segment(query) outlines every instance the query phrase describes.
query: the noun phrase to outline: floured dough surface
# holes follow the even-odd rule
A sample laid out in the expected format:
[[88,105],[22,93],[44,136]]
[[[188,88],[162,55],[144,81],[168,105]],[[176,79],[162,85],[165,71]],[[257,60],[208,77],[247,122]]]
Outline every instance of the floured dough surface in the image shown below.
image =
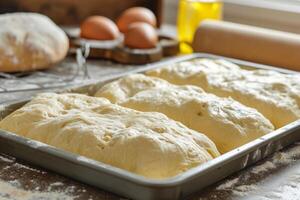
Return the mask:
[[141,74],[133,74],[128,76],[109,83],[103,86],[98,90],[94,96],[99,97],[104,97],[110,100],[110,102],[115,103],[127,100],[127,99],[144,90],[153,88],[168,87],[170,86],[170,83],[166,81],[159,78],[148,78],[145,76]]
[[[154,111],[163,113],[169,117],[182,123],[190,128],[205,134],[216,144],[220,152],[224,153],[238,147],[255,139],[274,130],[274,128],[270,121],[256,110],[243,105],[236,101],[229,98],[221,98],[212,94],[208,94],[198,87],[192,86],[176,86],[158,78],[148,77],[141,74],[134,74],[105,85],[96,93],[96,96],[108,98],[112,102],[117,103],[123,106],[141,111]],[[120,90],[115,89],[120,87]]]
[[38,96],[21,108],[12,113],[0,122],[0,128],[14,133],[46,143],[50,145],[103,162],[150,178],[165,178],[173,176],[206,162],[219,155],[218,151],[214,143],[204,135],[192,130],[160,113],[141,112],[119,106],[111,103],[106,99],[77,94],[64,94],[46,93]]
[[0,14],[0,72],[9,72],[28,71],[38,69],[43,69],[51,66],[50,65],[60,61],[66,56],[69,45],[68,39],[65,33],[47,17],[43,15],[35,13],[12,13],[8,14]]
[[295,74],[285,74],[268,70],[255,70],[251,71],[242,69],[238,66],[229,62],[222,60],[196,59],[196,60],[180,63],[147,72],[148,75],[162,78],[174,84],[183,85],[189,84],[199,86],[206,91],[222,97],[231,97],[247,106],[255,108],[272,122],[277,129],[300,118],[300,76]]
[[169,87],[170,85],[167,81],[157,78],[147,78],[144,76],[140,74],[133,74],[129,76],[124,78],[121,78],[117,80],[105,85],[99,90],[98,90],[94,96],[99,96],[104,97],[110,100],[110,102],[114,103],[122,101],[128,99],[128,98],[133,96],[137,93],[143,90],[148,89],[160,87]]

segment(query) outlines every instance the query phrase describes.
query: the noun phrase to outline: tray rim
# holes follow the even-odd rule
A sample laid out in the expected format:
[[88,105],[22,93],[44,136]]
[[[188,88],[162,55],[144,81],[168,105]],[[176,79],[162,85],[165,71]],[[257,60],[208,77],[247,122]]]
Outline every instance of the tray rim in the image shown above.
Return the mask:
[[[34,148],[64,159],[70,162],[83,165],[86,167],[96,170],[104,171],[110,175],[147,187],[164,188],[175,187],[190,180],[195,178],[201,174],[213,169],[225,162],[229,162],[230,160],[248,153],[252,150],[257,149],[267,143],[286,134],[300,128],[300,119],[285,126],[243,145],[209,161],[205,163],[190,169],[176,176],[164,179],[150,179],[126,170],[107,164],[73,153],[64,150],[41,142],[20,136],[11,132],[5,131],[0,129],[0,134],[4,134],[4,136],[18,143],[24,144],[31,148]],[[144,66],[122,73],[102,78],[96,81],[94,80],[84,84],[51,91],[52,92],[68,92],[71,90],[78,90],[81,88],[94,86],[98,84],[102,84],[106,81],[112,81],[118,78],[134,73],[140,73],[145,72],[148,70],[159,68],[169,64],[172,64],[186,61],[198,58],[219,59],[224,59],[232,62],[240,66],[252,67],[258,69],[264,69],[273,70],[284,73],[300,73],[295,71],[285,69],[281,69],[271,66],[251,62],[237,59],[210,54],[196,53],[194,54],[177,57]],[[25,103],[33,97],[30,98],[16,101],[12,101],[9,103],[3,104],[0,106],[8,107],[16,104]],[[38,147],[31,145],[34,143],[43,143]],[[85,159],[79,160],[78,158],[82,157]]]

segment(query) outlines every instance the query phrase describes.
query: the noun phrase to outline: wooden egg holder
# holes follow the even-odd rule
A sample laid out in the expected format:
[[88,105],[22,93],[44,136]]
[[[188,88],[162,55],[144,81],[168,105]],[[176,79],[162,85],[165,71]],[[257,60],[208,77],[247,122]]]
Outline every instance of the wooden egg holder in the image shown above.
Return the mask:
[[123,36],[115,40],[109,41],[91,40],[80,38],[79,35],[72,35],[67,32],[67,34],[70,40],[70,54],[74,54],[76,48],[89,48],[89,53],[88,58],[97,59],[108,59],[119,63],[126,64],[145,64],[158,61],[165,57],[178,55],[179,51],[179,43],[177,40],[170,37],[159,34],[159,41],[156,47],[151,49],[135,49],[129,48],[123,45]]

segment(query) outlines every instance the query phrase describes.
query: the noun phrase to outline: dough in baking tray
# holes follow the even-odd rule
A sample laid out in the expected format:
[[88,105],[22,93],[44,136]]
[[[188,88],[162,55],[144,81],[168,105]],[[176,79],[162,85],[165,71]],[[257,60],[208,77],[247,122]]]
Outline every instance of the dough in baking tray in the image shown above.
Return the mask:
[[116,81],[111,82],[103,86],[96,92],[94,96],[101,97],[99,96],[104,97],[110,100],[110,102],[115,103],[121,102],[124,101],[133,96],[137,93],[141,92],[141,91],[153,88],[167,87],[171,86],[171,84],[163,79],[147,77],[141,74],[133,74],[126,77],[121,78]]
[[139,74],[135,74],[128,76],[107,84],[100,89],[95,95],[100,97],[104,97],[108,99],[112,102],[123,106],[141,111],[150,112],[161,112],[169,117],[182,123],[188,127],[206,135],[217,145],[218,150],[222,153],[227,152],[266,134],[273,131],[274,128],[270,121],[255,109],[248,107],[230,98],[222,98],[215,95],[206,93],[199,87],[187,85],[185,86],[178,86],[171,84],[164,80]]
[[170,119],[160,113],[141,112],[119,106],[111,103],[106,99],[77,94],[65,94],[45,93],[36,97],[31,101],[5,118],[0,123],[0,128],[32,139],[40,141],[59,148],[94,159],[110,165],[130,171],[149,178],[165,178],[174,176],[208,161],[219,155],[219,153],[214,143],[206,136],[190,129],[180,123]]
[[28,71],[47,68],[51,66],[51,65],[60,61],[66,56],[69,46],[69,42],[67,37],[63,30],[62,30],[47,17],[43,15],[35,13],[12,13],[8,14],[0,14],[0,72],[9,72]]
[[192,60],[194,61],[183,62],[147,72],[148,75],[158,77],[166,80],[174,84],[183,85],[187,84],[199,86],[207,92],[213,93],[222,97],[231,97],[247,106],[255,108],[271,121],[276,128],[279,128],[300,118],[300,74],[285,74],[269,70],[245,70],[234,64],[224,60],[198,59]]

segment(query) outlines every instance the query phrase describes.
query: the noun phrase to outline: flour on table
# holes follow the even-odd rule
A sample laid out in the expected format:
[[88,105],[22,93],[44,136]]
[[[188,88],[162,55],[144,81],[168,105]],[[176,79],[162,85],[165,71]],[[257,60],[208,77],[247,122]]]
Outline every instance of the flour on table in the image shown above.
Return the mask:
[[0,155],[0,161],[2,161],[8,163],[12,163],[16,160],[14,158],[4,157]]
[[225,190],[232,189],[233,185],[234,187],[237,182],[238,184],[239,178],[235,178],[230,180],[229,180],[222,184],[217,187],[217,190]]
[[[300,156],[300,144],[296,143],[295,145],[284,151],[278,152],[273,155],[264,162],[262,164],[256,165],[245,170],[232,178],[217,186],[216,190],[222,191],[226,191],[230,193],[232,197],[245,200],[252,199],[257,199],[261,200],[270,199],[283,199],[296,200],[300,199],[300,193],[299,195],[300,185],[300,171],[297,166],[296,163]],[[276,179],[271,175],[282,168],[282,173],[286,174],[280,177],[275,173]],[[292,165],[293,162],[296,165]]]
[[237,196],[244,197],[242,196],[247,196],[249,193],[258,189],[258,186],[253,184],[249,184],[251,185],[242,185],[237,187],[233,190],[233,194]]
[[54,182],[56,183],[51,183],[50,186],[53,187],[57,186],[61,186],[65,185],[61,182]]
[[42,171],[34,168],[28,167],[28,166],[17,163],[14,163],[14,165],[16,168],[29,170],[32,171],[40,173],[44,173]]
[[276,166],[273,162],[267,161],[266,162],[260,165],[256,166],[252,168],[251,173],[258,174],[262,173],[260,172],[265,172],[271,169],[277,168],[276,167]]
[[274,156],[274,160],[276,163],[287,164],[292,163],[290,162],[296,161],[294,160],[298,157],[300,157],[300,144],[298,143],[297,142],[297,146],[295,146],[289,149],[285,152],[280,152],[275,154]]
[[10,199],[19,200],[27,200],[38,199],[49,200],[53,199],[58,200],[72,200],[76,198],[73,196],[71,196],[63,192],[44,192],[32,191],[28,191],[21,189],[20,189],[12,184],[0,180],[0,189],[1,187],[0,195],[0,199],[3,200],[12,200]]

